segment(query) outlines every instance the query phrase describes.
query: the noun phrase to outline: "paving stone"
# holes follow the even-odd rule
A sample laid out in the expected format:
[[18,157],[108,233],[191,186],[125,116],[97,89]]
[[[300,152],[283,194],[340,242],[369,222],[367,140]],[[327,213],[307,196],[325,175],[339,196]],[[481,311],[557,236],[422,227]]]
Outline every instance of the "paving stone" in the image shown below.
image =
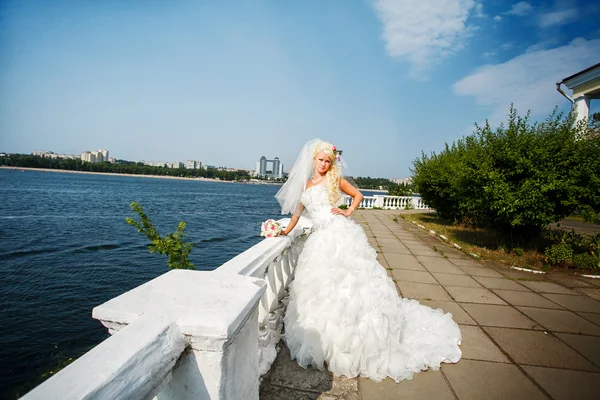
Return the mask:
[[410,282],[423,283],[436,284],[438,283],[431,273],[423,271],[398,270],[397,270],[393,270],[393,275],[395,279],[399,282]]
[[442,258],[439,254],[434,251],[430,249],[431,250],[410,250],[413,255],[418,256],[438,257]]
[[348,378],[343,376],[339,376],[333,375],[332,389],[322,394],[318,398],[318,400],[338,399],[349,400],[361,400],[358,388],[358,379],[354,378]]
[[395,238],[391,239],[385,239],[377,238],[377,242],[378,242],[380,246],[384,247],[393,246],[399,246],[405,248],[406,248],[406,246],[402,244],[402,242]]
[[460,327],[462,338],[462,343],[461,348],[463,355],[463,359],[473,359],[477,360],[510,363],[508,359],[494,343],[489,338],[483,331],[482,329],[476,326],[462,325]]
[[508,267],[502,264],[494,263],[494,268],[503,275],[510,278],[519,280],[530,281],[544,281],[540,274],[538,274],[531,272],[516,270]]
[[556,304],[540,295],[536,293],[519,291],[505,290],[493,289],[492,291],[507,302],[513,305],[518,306],[539,307],[555,309],[563,309],[561,306]]
[[419,263],[416,257],[412,255],[390,254],[386,254],[385,257],[389,266],[393,269],[413,270],[422,271],[427,271],[423,265]]
[[421,399],[427,399],[454,400],[452,392],[442,374],[438,371],[425,371],[415,375],[412,380],[407,380],[397,383],[389,378],[381,382],[376,383],[369,379],[361,378],[359,381],[359,390],[362,400],[384,400]]
[[593,313],[579,312],[578,313],[579,315],[588,320],[600,326],[600,314]]
[[486,288],[491,289],[501,289],[517,291],[524,291],[528,292],[531,290],[521,285],[517,282],[513,280],[504,277],[500,278],[495,278],[475,276],[473,278]]
[[600,374],[596,373],[549,368],[527,366],[523,366],[524,370],[556,400],[597,400],[599,396],[597,383],[600,379]]
[[576,288],[575,290],[579,293],[584,294],[592,298],[600,301],[600,288]]
[[446,242],[441,242],[439,243],[441,244],[436,247],[445,253],[443,254],[449,258],[447,259],[449,259],[454,262],[456,260],[472,261],[472,260],[465,256],[465,254],[448,246]]
[[[300,367],[296,361],[291,359],[289,349],[280,341],[280,349],[270,371],[263,382],[265,385],[269,385],[290,388],[318,393],[323,393],[332,389],[333,375],[327,371],[321,371],[315,368],[309,367],[306,369]],[[299,400],[304,397],[298,397]]]
[[481,304],[466,304],[461,304],[462,308],[478,323],[484,326],[517,328],[530,329],[543,329],[543,327],[534,321],[524,315],[512,307],[508,306]]
[[544,393],[537,388],[515,365],[500,363],[470,360],[462,360],[455,364],[442,366],[442,370],[448,379],[459,400],[479,400],[483,399],[490,400],[528,400],[547,399]]
[[521,281],[522,284],[537,292],[542,293],[572,294],[577,294],[577,293],[556,283],[552,282],[542,281]]
[[417,259],[424,265],[427,270],[431,272],[446,273],[464,275],[466,273],[442,257],[438,255],[434,256],[417,256]]
[[528,316],[549,330],[556,332],[576,333],[580,333],[598,336],[600,335],[600,327],[586,320],[570,311],[535,308],[523,307],[516,307]]
[[593,371],[599,370],[593,364],[552,335],[541,331],[534,331],[517,329],[503,328],[484,327],[497,344],[518,364],[563,368]]
[[419,300],[419,304],[420,303],[434,309],[442,309],[446,313],[451,313],[454,321],[459,324],[476,325],[476,322],[465,311],[458,303],[454,302],[441,301],[427,300]]
[[419,299],[426,299],[435,300],[450,301],[451,299],[447,293],[441,286],[437,285],[433,285],[420,283],[404,282],[398,282],[398,285],[404,297],[408,298]]
[[544,298],[545,297],[566,308],[573,311],[578,311],[587,312],[600,313],[600,302],[596,300],[590,298],[586,296],[578,295],[549,294],[544,294]]
[[279,400],[283,399],[290,400],[315,400],[319,399],[320,393],[314,392],[301,391],[291,388],[268,385],[261,385],[260,390],[259,396],[260,400]]
[[462,258],[452,258],[450,261],[454,264],[460,267],[460,266],[473,267],[479,267],[477,268],[485,267],[484,265],[477,261],[469,258],[464,258],[464,254],[463,256],[461,252]]
[[377,261],[378,261],[380,265],[387,269],[389,269],[390,268],[386,261],[384,257],[377,257]]
[[466,287],[483,288],[479,283],[469,276],[465,275],[450,274],[444,273],[433,273],[433,275],[438,282],[444,286],[457,286]]
[[410,255],[411,253],[406,247],[398,245],[393,245],[395,246],[380,246],[381,250],[385,255],[392,254],[403,254]]
[[574,334],[556,333],[557,338],[558,337],[597,366],[600,367],[600,337],[581,335]]
[[588,283],[589,283],[595,286],[600,286],[600,278],[595,278],[581,277],[581,279]]
[[492,304],[507,305],[504,301],[489,290],[484,288],[473,288],[461,287],[447,286],[445,288],[456,301],[460,303],[473,303]]
[[561,284],[570,288],[581,287],[596,287],[591,283],[586,281],[585,278],[581,278],[576,276],[570,275],[560,275],[552,273],[547,276],[548,279]]
[[501,274],[494,270],[490,268],[473,267],[465,266],[461,266],[460,269],[466,273],[472,276],[491,277],[498,278],[502,278],[503,276]]

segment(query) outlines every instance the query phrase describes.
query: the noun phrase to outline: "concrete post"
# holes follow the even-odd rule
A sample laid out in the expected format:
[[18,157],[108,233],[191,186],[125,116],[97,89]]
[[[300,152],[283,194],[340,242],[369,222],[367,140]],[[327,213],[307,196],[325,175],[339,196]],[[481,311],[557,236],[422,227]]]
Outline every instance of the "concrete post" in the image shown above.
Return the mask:
[[257,305],[265,289],[264,280],[226,273],[183,270],[173,270],[93,309],[93,317],[100,320],[112,333],[131,323],[142,315],[164,316],[174,320],[187,339],[188,345],[172,372],[172,378],[158,395],[159,400],[182,399],[258,399],[259,388],[258,363],[258,326]]

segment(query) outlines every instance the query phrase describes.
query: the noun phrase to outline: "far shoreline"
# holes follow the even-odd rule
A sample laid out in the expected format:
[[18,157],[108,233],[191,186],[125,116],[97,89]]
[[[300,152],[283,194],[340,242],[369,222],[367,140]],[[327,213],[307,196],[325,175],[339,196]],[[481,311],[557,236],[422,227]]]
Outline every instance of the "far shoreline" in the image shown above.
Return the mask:
[[248,182],[242,182],[223,180],[212,178],[196,177],[190,178],[186,177],[166,176],[158,175],[136,174],[114,173],[104,172],[81,171],[44,168],[19,167],[9,166],[0,166],[0,169],[5,169],[29,171],[52,172],[63,173],[86,174],[96,175],[117,176],[149,178],[162,179],[169,179],[193,181],[215,182],[226,183],[231,183],[263,185],[282,185],[279,183],[270,183]]
[[[261,181],[236,181],[222,180],[214,178],[194,177],[196,178],[181,177],[157,175],[137,174],[114,173],[106,172],[79,171],[73,170],[52,169],[48,168],[17,167],[11,166],[0,166],[0,169],[21,170],[45,172],[66,173],[98,175],[114,176],[137,177],[143,178],[166,179],[209,182],[230,183],[257,185],[277,186],[281,186],[284,184],[280,182],[272,183]],[[361,191],[385,193],[384,195],[388,194],[388,190],[374,189],[366,189],[358,188]]]

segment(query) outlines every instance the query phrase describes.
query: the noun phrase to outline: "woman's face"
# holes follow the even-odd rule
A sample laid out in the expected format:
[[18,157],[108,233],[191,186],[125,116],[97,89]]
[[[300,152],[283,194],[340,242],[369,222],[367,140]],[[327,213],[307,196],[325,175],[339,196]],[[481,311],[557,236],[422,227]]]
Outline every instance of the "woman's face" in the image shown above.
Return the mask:
[[321,152],[317,153],[314,158],[315,166],[316,170],[321,174],[325,174],[327,172],[331,165],[332,161],[325,153],[321,151]]

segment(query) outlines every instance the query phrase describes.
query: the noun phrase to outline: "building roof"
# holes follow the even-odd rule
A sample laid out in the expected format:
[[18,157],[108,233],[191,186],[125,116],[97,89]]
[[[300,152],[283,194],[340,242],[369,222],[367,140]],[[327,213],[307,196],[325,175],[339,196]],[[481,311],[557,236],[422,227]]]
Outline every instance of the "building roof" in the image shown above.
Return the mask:
[[575,86],[577,86],[587,81],[596,77],[600,74],[600,62],[594,65],[576,73],[568,77],[563,79],[560,83],[564,84],[571,89]]

